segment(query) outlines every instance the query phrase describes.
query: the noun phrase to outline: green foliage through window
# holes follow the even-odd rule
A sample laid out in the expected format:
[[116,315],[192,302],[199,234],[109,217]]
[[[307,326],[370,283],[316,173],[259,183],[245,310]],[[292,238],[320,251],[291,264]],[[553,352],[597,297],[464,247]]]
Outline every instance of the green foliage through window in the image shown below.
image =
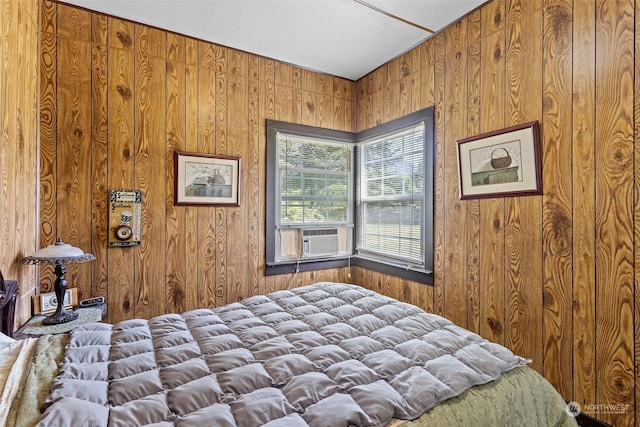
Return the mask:
[[[425,283],[433,283],[433,111],[431,107],[357,133],[341,131],[267,120],[266,211],[266,258],[268,275],[354,265]],[[305,237],[312,229],[319,232],[338,231],[340,246],[338,253],[329,252],[320,259],[308,259],[310,252],[305,252]],[[314,238],[315,245],[321,238]]]
[[280,224],[345,223],[352,221],[350,208],[352,189],[352,147],[348,145],[281,133],[277,133],[277,174],[280,192]]

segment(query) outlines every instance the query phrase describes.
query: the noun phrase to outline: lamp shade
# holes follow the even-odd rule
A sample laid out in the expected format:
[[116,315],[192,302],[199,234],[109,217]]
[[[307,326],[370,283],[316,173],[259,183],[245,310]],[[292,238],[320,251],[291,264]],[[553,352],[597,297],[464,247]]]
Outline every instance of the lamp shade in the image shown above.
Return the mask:
[[46,325],[53,325],[72,321],[78,318],[78,313],[74,311],[67,311],[64,306],[64,298],[67,287],[67,282],[63,275],[67,272],[64,264],[81,263],[96,260],[92,254],[85,253],[80,249],[64,243],[59,237],[55,244],[39,250],[32,255],[21,260],[20,263],[36,265],[45,264],[51,264],[55,265],[55,269],[56,279],[54,283],[54,291],[56,296],[57,306],[56,311],[41,322]]
[[55,244],[48,246],[37,251],[32,255],[21,260],[20,263],[25,264],[62,264],[81,263],[95,260],[96,259],[92,254],[83,252],[83,250],[68,244],[63,243],[60,237],[58,238]]

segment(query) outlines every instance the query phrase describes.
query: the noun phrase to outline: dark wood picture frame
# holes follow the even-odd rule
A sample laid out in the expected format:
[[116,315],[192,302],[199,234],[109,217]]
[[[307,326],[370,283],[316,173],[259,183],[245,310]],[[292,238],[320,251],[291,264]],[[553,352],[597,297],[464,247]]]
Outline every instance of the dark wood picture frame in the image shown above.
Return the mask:
[[241,157],[206,154],[174,151],[174,205],[181,205],[235,206],[240,206]]
[[463,139],[457,141],[459,187],[460,199],[469,199],[520,196],[542,194],[539,126],[537,121],[534,121]]

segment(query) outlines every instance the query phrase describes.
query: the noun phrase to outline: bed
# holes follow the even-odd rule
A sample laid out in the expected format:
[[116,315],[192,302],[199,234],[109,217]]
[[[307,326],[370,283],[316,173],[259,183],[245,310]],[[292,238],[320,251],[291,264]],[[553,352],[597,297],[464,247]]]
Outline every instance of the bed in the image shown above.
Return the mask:
[[204,426],[384,426],[388,427],[514,425],[576,426],[576,420],[567,412],[564,400],[546,380],[526,365],[531,362],[438,316],[355,285],[323,282],[308,286],[253,297],[218,308],[163,315],[148,320],[134,319],[115,324],[95,323],[79,326],[69,334],[51,335],[17,341],[6,337],[2,340],[0,426]]

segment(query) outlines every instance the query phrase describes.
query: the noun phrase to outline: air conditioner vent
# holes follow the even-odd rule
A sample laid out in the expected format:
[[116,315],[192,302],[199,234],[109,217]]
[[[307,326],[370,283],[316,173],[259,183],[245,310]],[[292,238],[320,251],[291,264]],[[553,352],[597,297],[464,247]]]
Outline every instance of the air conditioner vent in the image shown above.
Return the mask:
[[302,230],[302,253],[303,257],[313,257],[333,255],[338,254],[338,231],[335,227],[331,229],[308,229]]
[[335,228],[331,228],[333,229],[311,229],[303,230],[303,236],[314,236],[333,235],[337,235],[339,231]]

